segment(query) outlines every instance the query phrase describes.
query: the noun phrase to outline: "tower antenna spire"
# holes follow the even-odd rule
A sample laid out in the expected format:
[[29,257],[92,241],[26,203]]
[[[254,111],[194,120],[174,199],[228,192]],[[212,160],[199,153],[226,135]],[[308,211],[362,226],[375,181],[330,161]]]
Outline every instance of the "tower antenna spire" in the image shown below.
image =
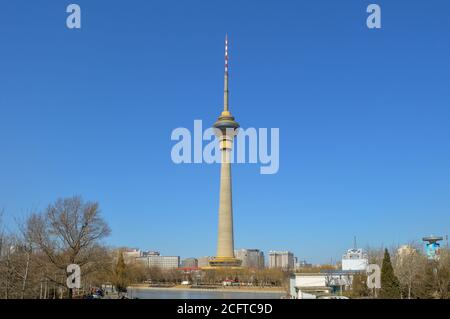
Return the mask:
[[229,110],[228,97],[229,99],[228,80],[228,36],[226,33],[225,42],[225,64],[224,83],[224,112],[228,112]]

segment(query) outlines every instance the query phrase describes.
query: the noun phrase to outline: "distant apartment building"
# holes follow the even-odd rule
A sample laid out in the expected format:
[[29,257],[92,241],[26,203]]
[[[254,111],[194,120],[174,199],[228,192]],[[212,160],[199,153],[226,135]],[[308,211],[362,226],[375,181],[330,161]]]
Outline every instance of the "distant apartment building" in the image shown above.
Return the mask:
[[180,257],[178,256],[167,256],[153,255],[149,255],[147,256],[143,256],[136,259],[136,261],[141,263],[147,267],[149,268],[152,267],[157,267],[163,269],[174,269],[179,267],[180,261]]
[[142,255],[145,256],[160,256],[160,252],[158,251],[144,251]]
[[158,267],[162,269],[171,269],[178,268],[180,263],[180,257],[178,256],[164,256],[152,255],[147,257],[148,259],[148,266],[151,267]]
[[294,256],[292,252],[286,251],[270,251],[269,254],[269,268],[274,268],[289,269],[293,269],[294,267]]
[[306,260],[300,260],[296,257],[294,257],[294,267],[295,269],[310,268],[312,267],[312,264],[307,262]]
[[136,261],[146,263],[146,258],[144,257],[155,256],[160,256],[160,252],[156,251],[143,251],[139,249],[133,248],[127,248],[129,249],[125,249],[122,253],[124,258],[125,263],[129,263],[136,262]]
[[402,265],[411,261],[411,257],[416,255],[417,254],[417,250],[413,247],[409,245],[402,245],[402,246],[398,248],[397,253],[397,260],[396,258],[397,265]]
[[239,250],[235,250],[235,257],[238,259],[242,260],[242,267],[258,269],[260,269],[264,268],[264,253],[258,249],[241,249]]
[[195,258],[187,258],[181,261],[181,268],[197,268],[198,266],[198,260]]
[[122,252],[122,253],[124,260],[124,261],[126,264],[134,262],[137,258],[142,257],[142,253],[141,250],[137,249],[128,249]]
[[209,265],[209,261],[213,259],[213,257],[209,256],[206,256],[198,258],[198,267],[200,268],[204,267],[208,267]]
[[364,271],[367,269],[368,263],[368,258],[367,254],[364,253],[362,249],[358,249],[354,248],[353,249],[349,249],[342,257],[342,270],[345,271]]

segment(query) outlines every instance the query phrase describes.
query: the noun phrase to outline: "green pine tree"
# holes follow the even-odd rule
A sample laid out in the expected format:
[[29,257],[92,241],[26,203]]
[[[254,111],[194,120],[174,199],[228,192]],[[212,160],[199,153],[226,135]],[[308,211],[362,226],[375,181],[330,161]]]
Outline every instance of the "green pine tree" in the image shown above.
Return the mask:
[[397,277],[395,276],[393,268],[391,262],[389,253],[387,249],[385,249],[381,272],[381,288],[379,297],[385,299],[396,299],[401,297],[401,291],[399,281]]

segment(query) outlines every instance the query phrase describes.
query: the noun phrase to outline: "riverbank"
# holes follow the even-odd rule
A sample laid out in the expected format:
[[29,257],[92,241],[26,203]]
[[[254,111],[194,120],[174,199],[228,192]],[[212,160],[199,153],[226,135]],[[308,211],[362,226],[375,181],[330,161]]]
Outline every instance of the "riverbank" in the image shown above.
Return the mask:
[[192,292],[196,291],[219,292],[239,292],[260,293],[287,293],[284,289],[280,287],[231,287],[209,288],[192,288],[189,286],[160,287],[149,287],[145,285],[132,285],[127,288],[134,290],[134,289],[154,291],[188,291]]

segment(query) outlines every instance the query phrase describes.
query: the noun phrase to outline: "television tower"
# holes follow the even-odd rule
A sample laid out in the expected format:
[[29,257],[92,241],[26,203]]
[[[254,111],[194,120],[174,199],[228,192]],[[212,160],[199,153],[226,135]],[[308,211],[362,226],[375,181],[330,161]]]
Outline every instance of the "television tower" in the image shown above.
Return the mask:
[[224,86],[224,102],[223,111],[213,126],[216,130],[216,133],[219,140],[219,145],[221,152],[220,196],[219,207],[218,239],[217,246],[217,255],[209,263],[211,268],[232,267],[240,267],[242,260],[235,258],[234,251],[233,219],[232,200],[231,162],[231,152],[233,145],[233,140],[237,133],[239,126],[232,115],[229,110],[228,69],[228,38],[226,35],[225,42],[225,63]]

